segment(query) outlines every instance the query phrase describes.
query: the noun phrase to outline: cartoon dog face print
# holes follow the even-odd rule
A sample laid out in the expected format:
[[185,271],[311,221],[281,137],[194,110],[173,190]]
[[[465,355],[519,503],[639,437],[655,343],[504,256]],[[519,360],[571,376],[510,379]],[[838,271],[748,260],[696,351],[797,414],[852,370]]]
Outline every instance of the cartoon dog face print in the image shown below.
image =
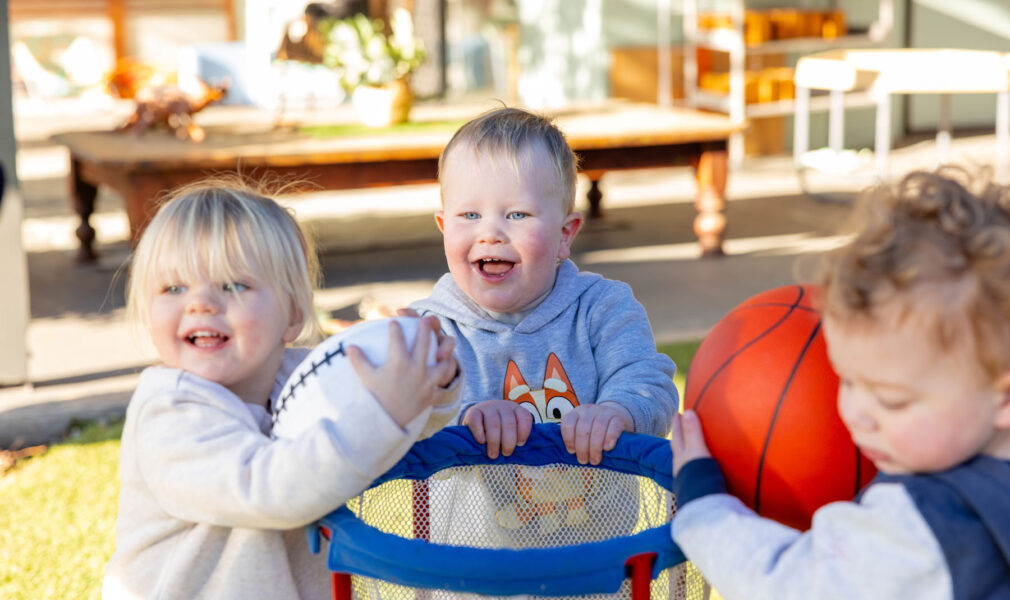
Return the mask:
[[543,423],[560,422],[563,416],[578,406],[579,402],[561,362],[555,354],[551,353],[548,357],[541,389],[533,390],[526,382],[514,361],[509,360],[504,383],[504,398],[517,403],[532,414],[535,423]]

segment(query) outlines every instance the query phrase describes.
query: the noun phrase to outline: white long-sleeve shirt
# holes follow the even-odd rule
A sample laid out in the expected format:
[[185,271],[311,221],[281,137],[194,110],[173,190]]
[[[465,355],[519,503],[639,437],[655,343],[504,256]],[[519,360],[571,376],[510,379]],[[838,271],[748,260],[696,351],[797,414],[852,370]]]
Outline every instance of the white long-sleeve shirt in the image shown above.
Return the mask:
[[891,483],[871,485],[860,502],[835,502],[816,511],[810,531],[802,532],[759,516],[729,494],[713,494],[698,498],[678,509],[672,524],[673,539],[725,600],[855,600],[949,600],[953,597],[951,580],[940,545],[902,485]]
[[832,600],[993,600],[1010,598],[1010,520],[1006,508],[1010,500],[1010,461],[989,455],[977,455],[947,470],[914,474],[878,474],[853,502],[832,502],[815,511],[809,531],[801,532],[761,517],[728,494],[716,462],[710,458],[692,460],[681,468],[674,483],[679,508],[672,521],[672,536],[693,563],[726,600]]
[[[403,429],[397,425],[370,394],[348,394],[339,400],[349,405],[340,421],[322,421],[294,440],[270,440],[270,416],[263,407],[245,403],[222,386],[180,370],[155,367],[145,370],[128,408],[122,439],[120,472],[121,480],[116,550],[108,566],[103,584],[103,598],[213,599],[288,598],[330,598],[329,573],[325,566],[325,553],[310,554],[303,527],[357,495],[396,462],[423,433],[430,434],[445,425],[458,412],[457,384],[438,408],[426,410]],[[270,398],[276,397],[289,374],[308,351],[287,349]]]

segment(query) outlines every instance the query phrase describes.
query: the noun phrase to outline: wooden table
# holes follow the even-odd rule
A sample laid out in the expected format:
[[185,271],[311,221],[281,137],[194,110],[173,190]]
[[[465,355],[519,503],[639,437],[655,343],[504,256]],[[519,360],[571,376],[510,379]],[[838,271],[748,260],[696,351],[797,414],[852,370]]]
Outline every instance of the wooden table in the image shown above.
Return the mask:
[[[87,262],[97,258],[93,246],[95,232],[90,223],[99,185],[107,185],[124,196],[132,240],[136,241],[155,210],[159,194],[219,171],[307,179],[318,189],[332,190],[436,182],[438,157],[453,133],[453,127],[410,128],[328,137],[313,136],[295,127],[277,128],[263,122],[237,120],[205,126],[207,137],[203,143],[180,141],[161,131],[148,132],[141,137],[113,132],[74,132],[53,136],[56,141],[69,147],[71,158],[71,199],[81,221],[76,233],[80,241],[78,259]],[[695,230],[703,256],[719,255],[726,223],[724,192],[727,178],[726,149],[729,136],[740,129],[725,116],[685,109],[663,108],[648,104],[613,102],[556,113],[557,122],[580,159],[580,169],[593,182],[588,193],[590,218],[600,217],[602,196],[598,183],[604,173],[611,170],[693,165],[697,181]],[[460,121],[471,118],[488,107],[455,114]],[[412,117],[416,122],[426,119],[424,111],[416,107]]]

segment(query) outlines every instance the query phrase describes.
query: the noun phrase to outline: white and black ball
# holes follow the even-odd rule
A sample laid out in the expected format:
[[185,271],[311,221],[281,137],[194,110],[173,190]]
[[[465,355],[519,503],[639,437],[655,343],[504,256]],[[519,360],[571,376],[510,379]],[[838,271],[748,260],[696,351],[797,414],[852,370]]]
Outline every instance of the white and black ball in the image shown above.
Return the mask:
[[[292,373],[272,407],[273,415],[272,437],[290,440],[325,417],[337,421],[345,404],[342,400],[350,395],[366,393],[347,356],[346,348],[353,345],[361,349],[372,364],[379,367],[387,360],[391,322],[396,321],[400,325],[408,350],[412,349],[421,319],[410,317],[394,317],[361,322],[328,338],[313,349]],[[436,338],[432,332],[428,355],[428,365],[434,365],[437,346]]]

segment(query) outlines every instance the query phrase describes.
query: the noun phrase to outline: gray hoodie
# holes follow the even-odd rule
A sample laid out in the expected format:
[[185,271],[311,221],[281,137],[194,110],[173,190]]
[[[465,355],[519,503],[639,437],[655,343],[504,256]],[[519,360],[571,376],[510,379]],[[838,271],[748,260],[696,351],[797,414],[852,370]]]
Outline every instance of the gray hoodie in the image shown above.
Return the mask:
[[[657,352],[647,315],[627,284],[581,271],[568,259],[559,266],[553,289],[547,297],[515,324],[496,320],[464,294],[448,273],[439,279],[431,296],[410,306],[419,312],[438,316],[445,331],[457,339],[457,358],[464,373],[460,419],[471,404],[490,399],[518,399],[529,391],[568,389],[567,398],[575,404],[614,402],[626,408],[633,418],[636,432],[662,436],[667,434],[672,416],[678,409],[678,393],[671,379],[676,368],[668,356]],[[544,417],[552,422],[560,413],[553,411],[548,393]]]

